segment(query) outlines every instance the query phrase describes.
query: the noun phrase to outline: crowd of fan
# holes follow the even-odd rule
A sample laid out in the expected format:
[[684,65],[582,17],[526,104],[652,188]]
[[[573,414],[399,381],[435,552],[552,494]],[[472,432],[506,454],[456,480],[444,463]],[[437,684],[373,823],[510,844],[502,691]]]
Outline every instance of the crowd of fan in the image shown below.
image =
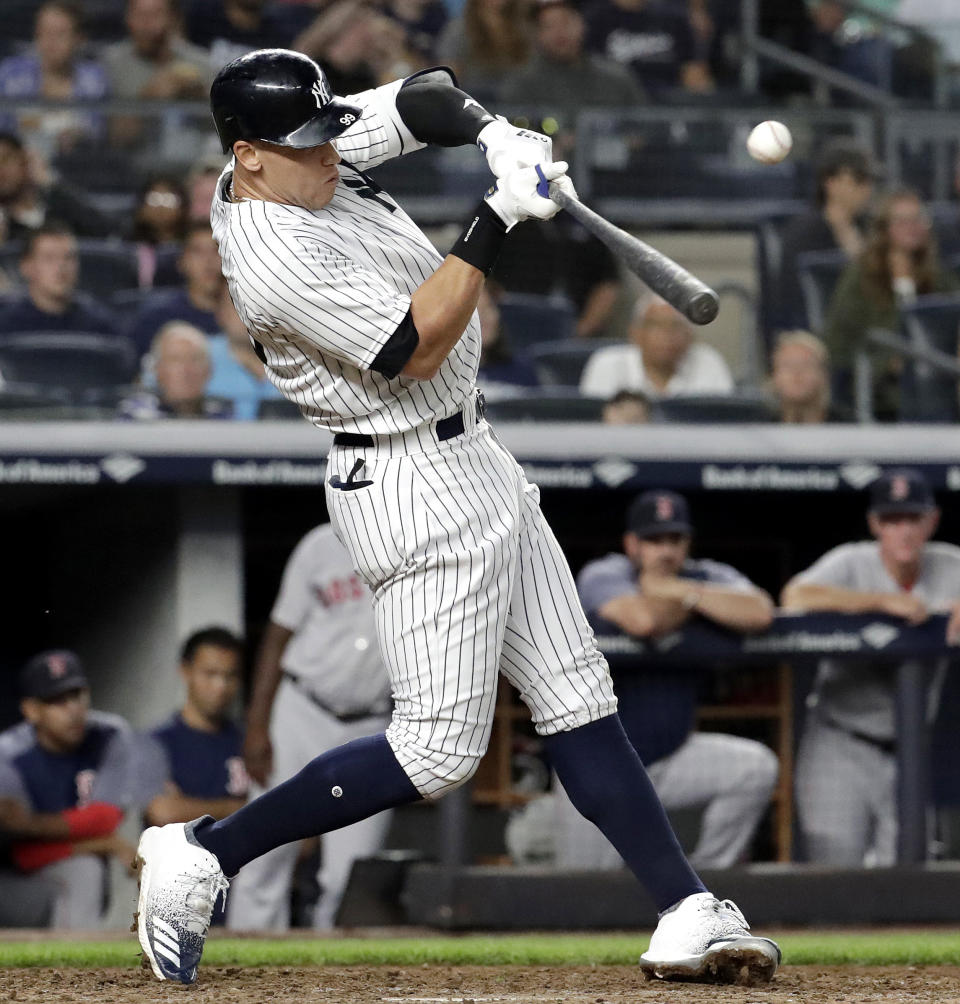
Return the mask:
[[[17,0],[10,11],[7,56],[0,61],[0,97],[20,100],[0,117],[0,290],[0,377],[9,389],[36,380],[18,361],[11,337],[41,332],[92,335],[117,347],[123,388],[83,398],[92,415],[136,419],[191,417],[247,419],[289,414],[269,380],[229,300],[208,222],[209,204],[225,158],[211,145],[213,134],[170,111],[157,118],[96,109],[98,98],[203,100],[215,70],[233,56],[262,45],[294,46],[319,60],[338,93],[353,93],[441,61],[454,67],[464,88],[491,105],[549,107],[556,157],[570,153],[576,112],[591,105],[624,107],[732,93],[738,72],[727,41],[738,29],[739,4],[713,0],[595,0],[579,5],[573,0],[347,0],[271,3],[253,0],[107,0],[80,6],[66,0]],[[792,422],[847,421],[854,415],[850,371],[869,327],[896,328],[898,307],[920,294],[955,290],[956,278],[939,265],[931,226],[917,195],[891,191],[865,223],[877,173],[865,149],[836,143],[821,152],[815,207],[787,225],[773,308],[770,384],[747,389],[758,399],[757,417]],[[506,245],[481,311],[485,341],[480,380],[493,404],[555,379],[524,351],[530,339],[511,329],[506,308],[511,294],[563,294],[575,315],[571,335],[579,339],[622,335],[615,308],[630,294],[607,248],[563,215],[551,224],[529,221]],[[600,345],[584,364],[578,387],[607,422],[631,422],[668,417],[657,405],[666,398],[734,395],[739,389],[723,357],[667,305],[642,294],[632,311],[624,344]],[[761,27],[769,34],[854,73],[825,42],[836,35],[843,4],[821,0],[786,18],[780,4],[761,4]],[[112,215],[75,184],[68,165],[96,161],[96,150],[118,151],[142,182],[132,211]],[[798,255],[834,249],[851,259],[821,326],[809,316],[796,277]],[[878,419],[897,419],[899,362],[889,355],[875,358],[874,397]],[[156,165],[170,164],[170,146],[196,152],[189,166],[155,173]],[[85,251],[104,238],[115,244],[108,264]],[[80,102],[55,109],[22,104],[31,97]],[[780,96],[799,84],[765,77],[770,92]]]

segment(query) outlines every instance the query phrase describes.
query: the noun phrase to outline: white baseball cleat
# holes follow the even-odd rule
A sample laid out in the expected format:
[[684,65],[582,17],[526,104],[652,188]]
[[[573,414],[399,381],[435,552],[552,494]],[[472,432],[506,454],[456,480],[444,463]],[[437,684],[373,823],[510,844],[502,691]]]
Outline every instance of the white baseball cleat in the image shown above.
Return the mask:
[[141,836],[137,851],[136,864],[139,874],[138,906],[134,921],[143,953],[157,979],[192,984],[197,980],[197,970],[217,899],[222,893],[225,902],[229,882],[222,871],[216,857],[198,843],[194,834],[195,826],[212,817],[202,817],[189,823],[179,823],[147,828]]
[[646,978],[750,985],[770,981],[782,959],[778,944],[769,939],[751,936],[747,922],[737,906],[729,900],[720,901],[708,891],[686,897],[661,916],[647,951],[641,956],[640,967]]

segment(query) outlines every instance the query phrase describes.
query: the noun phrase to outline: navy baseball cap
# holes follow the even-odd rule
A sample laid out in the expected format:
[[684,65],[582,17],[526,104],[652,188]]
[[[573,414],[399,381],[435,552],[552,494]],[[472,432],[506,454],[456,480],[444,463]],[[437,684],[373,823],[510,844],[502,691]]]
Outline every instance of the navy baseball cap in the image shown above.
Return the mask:
[[21,672],[21,692],[23,697],[48,700],[70,691],[90,687],[79,657],[69,650],[53,650],[41,653],[30,659]]
[[936,509],[936,502],[929,484],[923,475],[917,470],[908,468],[887,471],[873,482],[870,489],[870,511],[881,515],[895,513],[923,513]]
[[642,538],[671,533],[690,535],[692,531],[687,502],[681,495],[668,490],[656,490],[643,493],[632,502],[627,512],[627,529]]

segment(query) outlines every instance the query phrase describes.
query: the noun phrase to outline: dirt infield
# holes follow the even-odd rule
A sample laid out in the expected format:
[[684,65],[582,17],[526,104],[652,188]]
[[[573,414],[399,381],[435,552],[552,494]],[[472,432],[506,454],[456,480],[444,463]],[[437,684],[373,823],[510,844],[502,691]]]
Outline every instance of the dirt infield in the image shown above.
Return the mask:
[[710,1003],[715,1004],[806,1004],[810,1002],[887,1002],[955,1004],[960,1001],[960,968],[948,967],[783,967],[773,983],[758,987],[718,987],[670,983],[645,983],[635,967],[477,967],[428,966],[385,967],[247,968],[204,968],[199,982],[191,989],[160,983],[139,969],[0,969],[0,1001],[70,1004],[149,1004],[169,1001],[227,1004],[305,1004],[311,1002],[362,1004],[489,1004],[634,1004]]

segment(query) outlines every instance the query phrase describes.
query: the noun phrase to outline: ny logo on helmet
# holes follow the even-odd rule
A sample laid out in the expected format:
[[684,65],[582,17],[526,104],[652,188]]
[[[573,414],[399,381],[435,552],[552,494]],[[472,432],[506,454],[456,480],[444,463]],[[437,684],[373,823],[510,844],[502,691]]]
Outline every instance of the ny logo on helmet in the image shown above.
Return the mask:
[[316,80],[310,89],[315,99],[318,109],[322,109],[327,102],[332,98],[324,80]]

